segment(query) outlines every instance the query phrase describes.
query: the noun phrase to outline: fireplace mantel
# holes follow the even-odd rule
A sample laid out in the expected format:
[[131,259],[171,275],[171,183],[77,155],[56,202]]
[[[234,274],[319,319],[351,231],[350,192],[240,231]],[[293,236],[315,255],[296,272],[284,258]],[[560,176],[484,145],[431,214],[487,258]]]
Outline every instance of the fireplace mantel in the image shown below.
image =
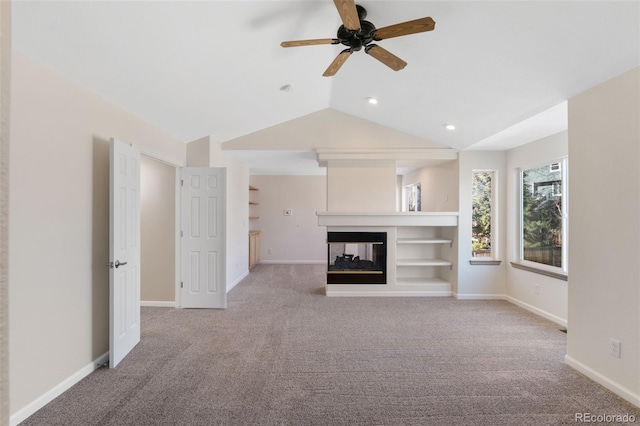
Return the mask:
[[458,212],[393,212],[387,213],[343,212],[317,212],[319,226],[346,226],[350,227],[355,226],[391,226],[395,227],[410,226],[458,226]]

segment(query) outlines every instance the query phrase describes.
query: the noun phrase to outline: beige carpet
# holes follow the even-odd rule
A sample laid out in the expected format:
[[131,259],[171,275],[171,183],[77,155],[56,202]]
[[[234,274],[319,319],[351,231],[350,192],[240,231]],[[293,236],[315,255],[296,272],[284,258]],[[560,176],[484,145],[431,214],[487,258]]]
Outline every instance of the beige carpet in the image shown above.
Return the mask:
[[183,310],[167,308],[142,308],[142,341],[115,370],[99,369],[26,421],[23,425],[451,425],[546,425],[575,424],[576,413],[640,416],[640,411],[562,363],[567,339],[558,326],[504,301],[457,301],[451,298],[328,298],[323,296],[324,266],[312,265],[258,265],[247,278],[229,293],[228,310]]

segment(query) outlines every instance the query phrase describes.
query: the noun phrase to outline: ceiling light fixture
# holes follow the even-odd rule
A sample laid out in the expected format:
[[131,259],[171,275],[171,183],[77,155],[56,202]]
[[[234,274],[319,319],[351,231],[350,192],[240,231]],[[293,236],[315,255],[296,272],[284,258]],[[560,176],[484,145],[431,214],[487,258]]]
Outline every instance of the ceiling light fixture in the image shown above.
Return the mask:
[[452,124],[448,123],[447,123],[443,125],[447,130],[452,131],[456,129],[456,126]]
[[280,91],[287,92],[289,92],[293,90],[293,85],[291,84],[286,84],[280,87]]
[[375,105],[378,104],[378,100],[375,98],[371,97],[367,97],[366,100],[369,104]]

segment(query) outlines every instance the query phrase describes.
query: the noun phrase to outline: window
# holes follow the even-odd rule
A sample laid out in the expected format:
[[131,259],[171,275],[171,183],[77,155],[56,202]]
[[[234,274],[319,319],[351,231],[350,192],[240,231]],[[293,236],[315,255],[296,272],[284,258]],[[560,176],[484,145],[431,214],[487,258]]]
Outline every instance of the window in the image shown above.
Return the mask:
[[530,262],[566,273],[567,269],[566,249],[567,233],[567,204],[566,199],[567,159],[562,160],[527,169],[521,169],[520,174],[521,201],[520,208],[520,262]]
[[495,171],[473,171],[472,176],[472,234],[471,249],[473,258],[494,258],[496,254],[492,247],[493,238],[494,218],[494,199]]
[[406,207],[406,211],[421,211],[421,183],[417,183],[411,185],[405,186],[405,197],[407,203]]

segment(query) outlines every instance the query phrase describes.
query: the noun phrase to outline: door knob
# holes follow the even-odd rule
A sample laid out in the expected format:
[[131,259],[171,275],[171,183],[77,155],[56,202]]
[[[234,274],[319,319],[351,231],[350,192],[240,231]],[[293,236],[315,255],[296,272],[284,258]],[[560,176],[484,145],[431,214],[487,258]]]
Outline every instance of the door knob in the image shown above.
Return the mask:
[[118,260],[116,260],[115,263],[115,268],[118,268],[119,266],[123,266],[127,264],[129,262],[121,262]]

